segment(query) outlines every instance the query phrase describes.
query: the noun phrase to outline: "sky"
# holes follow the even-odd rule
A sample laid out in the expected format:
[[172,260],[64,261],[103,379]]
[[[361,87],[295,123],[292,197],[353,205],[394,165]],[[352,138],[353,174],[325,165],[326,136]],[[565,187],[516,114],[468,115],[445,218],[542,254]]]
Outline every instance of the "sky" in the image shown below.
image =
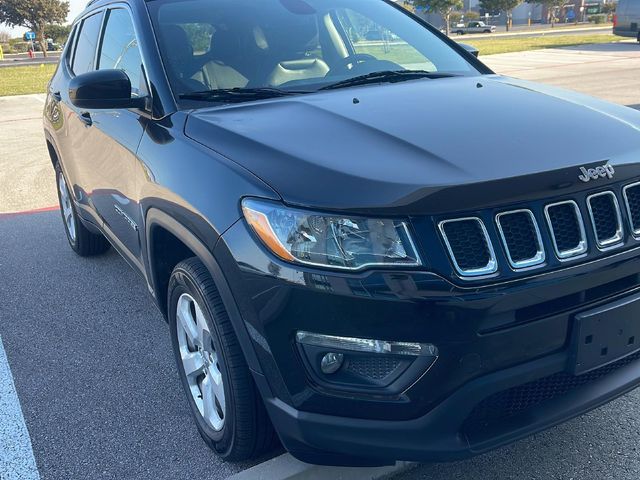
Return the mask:
[[[67,23],[71,23],[75,18],[78,15],[82,12],[89,0],[69,0],[69,13],[67,19]],[[6,31],[10,32],[12,36],[19,36],[23,34],[27,29],[21,27],[17,27],[12,29],[4,25],[0,24],[0,31]]]

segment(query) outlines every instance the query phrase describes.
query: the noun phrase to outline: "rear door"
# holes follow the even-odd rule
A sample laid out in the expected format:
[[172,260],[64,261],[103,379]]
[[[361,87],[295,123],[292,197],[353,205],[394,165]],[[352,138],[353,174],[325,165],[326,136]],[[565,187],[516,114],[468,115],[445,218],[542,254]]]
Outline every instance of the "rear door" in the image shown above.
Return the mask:
[[627,19],[628,30],[632,32],[638,32],[640,23],[640,1],[636,0],[637,1],[628,1],[625,15]]
[[634,9],[632,5],[634,2],[630,0],[620,0],[616,8],[617,22],[616,30],[623,32],[629,32],[631,29],[631,23],[630,14]]

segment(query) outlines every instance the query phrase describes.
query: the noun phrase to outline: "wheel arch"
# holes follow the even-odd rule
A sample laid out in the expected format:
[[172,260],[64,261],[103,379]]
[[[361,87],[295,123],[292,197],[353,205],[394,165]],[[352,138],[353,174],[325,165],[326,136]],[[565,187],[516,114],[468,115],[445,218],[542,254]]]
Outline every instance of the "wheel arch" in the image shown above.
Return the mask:
[[[205,266],[211,275],[222,299],[225,308],[228,314],[246,360],[251,370],[261,375],[262,371],[249,336],[226,278],[219,264],[210,250],[197,236],[181,223],[163,211],[152,207],[146,214],[146,242],[149,278],[157,304],[167,320],[167,290],[170,276],[176,264],[187,258],[197,257]],[[159,263],[159,257],[164,253],[170,254],[163,263]],[[168,243],[162,244],[163,240]]]
[[53,167],[60,163],[60,156],[56,147],[53,139],[49,132],[45,128],[45,138],[46,146],[48,151],[49,157]]

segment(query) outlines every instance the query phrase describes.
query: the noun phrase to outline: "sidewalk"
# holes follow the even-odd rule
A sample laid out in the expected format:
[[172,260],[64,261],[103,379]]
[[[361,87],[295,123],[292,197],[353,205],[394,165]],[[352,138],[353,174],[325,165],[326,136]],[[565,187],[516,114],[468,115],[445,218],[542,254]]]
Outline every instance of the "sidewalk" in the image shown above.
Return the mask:
[[0,204],[0,213],[33,209],[57,204],[54,172],[48,154],[43,133],[42,118],[45,98],[44,94],[0,97],[0,133]]

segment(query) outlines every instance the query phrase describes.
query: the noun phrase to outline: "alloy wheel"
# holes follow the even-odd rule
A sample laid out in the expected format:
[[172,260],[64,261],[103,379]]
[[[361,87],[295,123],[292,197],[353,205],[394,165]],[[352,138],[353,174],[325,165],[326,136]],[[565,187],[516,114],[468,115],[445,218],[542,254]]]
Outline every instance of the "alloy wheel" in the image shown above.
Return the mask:
[[58,185],[60,197],[60,202],[65,225],[70,239],[74,243],[76,239],[76,227],[73,209],[71,202],[71,197],[63,174],[60,171]]
[[223,377],[219,361],[219,355],[215,348],[209,328],[201,308],[191,295],[184,293],[179,297],[176,308],[177,336],[181,361],[188,383],[190,393],[201,415],[207,424],[217,432],[223,429],[225,418],[225,395]]

